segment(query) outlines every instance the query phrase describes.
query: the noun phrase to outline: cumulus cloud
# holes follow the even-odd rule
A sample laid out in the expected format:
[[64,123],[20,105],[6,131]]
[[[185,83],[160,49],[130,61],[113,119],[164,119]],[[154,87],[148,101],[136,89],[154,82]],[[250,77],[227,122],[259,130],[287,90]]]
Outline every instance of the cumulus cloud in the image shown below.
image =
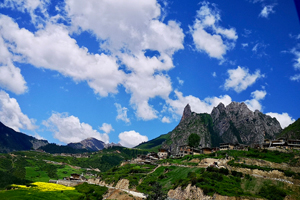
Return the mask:
[[245,101],[245,103],[248,107],[248,108],[254,112],[256,110],[262,111],[262,106],[260,102],[261,99],[262,101],[265,97],[267,93],[266,91],[262,90],[257,90],[251,93],[251,95],[252,99],[248,100]]
[[295,122],[295,118],[294,120],[291,116],[290,117],[288,113],[282,113],[282,114],[270,112],[269,113],[265,113],[268,115],[272,117],[275,117],[279,122],[282,128],[284,128],[291,124],[291,123]]
[[299,51],[295,48],[294,48],[290,51],[293,55],[294,53],[295,58],[294,61],[295,61],[293,65],[296,70],[299,69],[300,69],[300,51]]
[[22,112],[20,107],[16,99],[14,98],[10,98],[9,94],[1,90],[0,91],[0,121],[11,128],[12,128],[16,131],[21,131],[18,129],[22,129],[33,130],[37,128],[34,123],[35,123],[35,120],[30,118]]
[[168,99],[167,102],[168,103],[170,107],[170,111],[179,114],[177,115],[182,115],[185,106],[188,104],[190,105],[193,112],[202,113],[211,113],[212,109],[222,102],[224,105],[228,105],[232,100],[230,96],[226,95],[218,97],[208,97],[203,100],[201,100],[198,98],[191,95],[187,96],[183,96],[182,92],[175,90],[176,100]]
[[200,8],[197,12],[196,20],[195,20],[194,24],[190,29],[196,49],[199,51],[204,51],[211,57],[219,59],[223,59],[223,57],[226,53],[226,51],[231,49],[235,46],[235,42],[238,37],[234,28],[227,29],[220,26],[218,21],[221,21],[220,12],[215,8],[211,8],[209,3],[204,2]]
[[[47,10],[48,5],[50,4],[50,0],[4,0],[4,1],[1,5],[0,3],[0,7],[4,7],[18,10],[19,11],[25,13],[26,11],[30,15],[32,23],[38,26],[40,26],[43,24],[44,20],[48,18],[49,16]],[[36,14],[37,12],[38,14],[38,15]]]
[[0,87],[15,93],[17,94],[21,94],[27,91],[26,81],[25,81],[23,76],[21,74],[21,70],[13,65],[12,61],[12,57],[13,57],[9,51],[7,45],[4,41],[2,37],[0,37],[0,53],[1,51],[0,58]]
[[118,113],[116,118],[117,120],[121,120],[127,123],[130,123],[130,119],[127,117],[127,113],[128,109],[126,107],[122,107],[120,104],[116,103],[113,105],[115,105],[117,109],[117,113]]
[[230,69],[226,72],[229,74],[229,78],[227,79],[226,80],[224,86],[225,90],[233,89],[234,90],[238,93],[243,91],[247,89],[247,88],[255,83],[257,79],[264,77],[264,75],[260,73],[260,70],[255,70],[257,71],[253,74],[250,74],[248,68],[244,68],[239,66],[238,67],[237,69]]
[[[37,26],[37,31],[33,32],[20,27],[9,17],[1,15],[0,20],[1,35],[6,43],[0,46],[10,45],[10,49],[18,58],[10,59],[10,62],[15,61],[27,63],[39,68],[54,70],[65,76],[71,77],[75,82],[86,81],[95,93],[103,97],[118,93],[118,85],[123,85],[131,97],[130,103],[135,110],[137,117],[146,120],[157,118],[157,112],[149,102],[151,98],[159,97],[166,99],[172,89],[170,77],[165,73],[174,67],[172,57],[175,52],[184,48],[183,43],[184,35],[179,23],[170,19],[165,23],[161,21],[161,7],[155,0],[145,1],[134,0],[110,1],[101,1],[93,0],[86,2],[67,0],[64,5],[56,8],[59,16],[48,16],[45,10],[43,27]],[[82,31],[86,31],[94,35],[99,43],[99,50],[104,53],[94,54],[89,52],[87,48],[78,46],[75,39],[71,38],[71,34],[81,34]],[[49,1],[23,0],[20,3],[14,0],[7,0],[4,6],[19,9],[21,4],[25,5],[23,12],[34,13],[47,7]],[[158,51],[157,55],[150,57],[144,55],[147,50]],[[67,21],[67,25],[59,22],[58,18]],[[17,73],[18,69],[10,67],[10,71]],[[162,80],[162,85],[156,83]],[[141,91],[139,85],[144,86]],[[21,84],[25,85],[24,79]]]
[[107,134],[111,132],[111,131],[115,131],[114,130],[111,124],[103,123],[101,127],[98,128],[103,131]]
[[164,116],[161,121],[164,123],[171,123],[171,121],[169,117]]
[[82,122],[80,122],[79,118],[72,115],[70,116],[66,113],[52,113],[51,117],[43,122],[43,126],[44,125],[49,128],[49,130],[53,132],[53,137],[64,143],[79,142],[90,137],[92,137],[107,143],[109,142],[109,137],[106,133],[102,134],[92,128],[92,126],[86,123]]
[[129,131],[127,131],[120,133],[118,137],[119,137],[120,141],[118,142],[123,146],[128,147],[130,148],[136,146],[141,143],[143,142],[147,142],[148,141],[148,137],[146,136],[144,136],[137,132],[133,130]]
[[264,6],[260,14],[259,15],[259,16],[264,18],[268,18],[269,14],[274,13],[276,12],[273,10],[273,9],[275,5],[267,5],[265,6]]
[[76,81],[86,81],[90,87],[94,89],[94,92],[102,96],[106,96],[110,93],[117,93],[117,87],[123,80],[125,76],[124,72],[119,70],[115,58],[102,54],[90,54],[86,48],[81,48],[77,45],[75,40],[70,37],[66,28],[61,25],[56,25],[49,23],[45,28],[33,33],[25,29],[20,29],[16,23],[9,17],[2,15],[0,17],[0,24],[2,37],[6,39],[12,46],[11,48],[13,52],[22,55],[23,59],[21,61],[29,63],[37,67],[53,70],[57,71],[66,76],[72,77]]
[[125,85],[127,92],[131,93],[131,97],[130,102],[136,110],[136,116],[144,120],[149,120],[157,118],[157,111],[148,103],[149,99],[158,96],[164,99],[167,99],[169,95],[172,90],[171,82],[169,76],[163,74],[159,74],[151,76],[146,76],[138,74],[128,75],[127,81]]
[[298,81],[299,83],[300,79],[300,74],[296,74],[296,75],[290,77],[290,80],[294,81]]

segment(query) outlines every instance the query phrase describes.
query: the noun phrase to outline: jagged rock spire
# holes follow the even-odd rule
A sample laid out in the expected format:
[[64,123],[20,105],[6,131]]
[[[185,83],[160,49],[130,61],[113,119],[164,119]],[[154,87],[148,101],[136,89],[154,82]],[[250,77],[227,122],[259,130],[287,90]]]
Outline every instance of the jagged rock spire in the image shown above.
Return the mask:
[[190,117],[192,113],[191,110],[191,108],[189,104],[187,104],[184,109],[183,114],[181,120],[182,121],[185,119]]

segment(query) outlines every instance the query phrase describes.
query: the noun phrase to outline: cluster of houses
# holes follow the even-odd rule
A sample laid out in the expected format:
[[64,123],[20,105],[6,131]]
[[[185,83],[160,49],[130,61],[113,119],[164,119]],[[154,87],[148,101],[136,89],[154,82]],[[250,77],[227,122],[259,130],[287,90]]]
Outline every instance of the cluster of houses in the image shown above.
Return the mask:
[[287,150],[291,149],[295,149],[300,150],[300,140],[296,139],[290,139],[286,140],[285,138],[279,138],[275,140],[273,140],[265,139],[263,144],[262,145],[263,148],[276,148],[287,149]]
[[261,144],[255,144],[247,145],[236,143],[220,143],[220,146],[211,148],[207,147],[198,147],[194,148],[187,145],[183,145],[178,147],[176,153],[177,154],[171,155],[170,150],[166,149],[159,149],[158,153],[156,153],[152,152],[146,155],[139,155],[137,159],[134,159],[135,163],[151,163],[156,160],[163,159],[170,157],[170,156],[174,158],[182,157],[186,155],[191,155],[210,154],[218,151],[231,150],[235,150],[248,151],[249,147],[258,149],[281,150],[288,150],[295,149],[300,150],[300,140],[295,139],[293,140],[287,140],[283,138],[279,138],[274,140],[265,139],[263,143]]

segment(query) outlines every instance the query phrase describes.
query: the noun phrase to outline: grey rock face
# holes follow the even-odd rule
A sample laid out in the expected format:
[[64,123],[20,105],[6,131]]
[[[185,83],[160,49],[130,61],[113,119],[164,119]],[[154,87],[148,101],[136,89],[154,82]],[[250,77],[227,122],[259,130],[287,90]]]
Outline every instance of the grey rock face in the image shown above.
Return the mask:
[[193,112],[191,112],[191,109],[189,105],[187,105],[184,110],[182,118],[180,122],[176,128],[169,134],[171,134],[170,139],[167,140],[162,144],[162,148],[169,149],[171,150],[171,154],[176,154],[179,150],[179,146],[186,145],[188,144],[188,138],[190,134],[194,133],[200,136],[200,145],[203,147],[210,147],[211,145],[211,138],[207,123],[205,121],[206,118],[211,118],[209,114],[197,114]]
[[180,122],[188,118],[192,115],[191,108],[189,104],[188,103],[184,109],[182,117]]
[[33,139],[35,140],[30,140],[31,144],[32,142],[32,147],[33,149],[37,149],[48,144],[48,141],[47,140],[43,140]]
[[277,134],[281,132],[281,127],[277,119],[264,114],[257,110],[253,112],[247,107],[245,103],[232,102],[226,107],[222,104],[220,104],[212,110],[211,115],[214,124],[213,128],[214,132],[220,136],[224,142],[229,142],[234,143],[236,142],[245,144],[258,143],[262,143],[265,138],[275,138]]
[[101,141],[94,138],[87,138],[87,139],[80,141],[82,142],[76,143],[70,143],[66,146],[69,146],[75,149],[86,149],[92,151],[98,151],[103,149],[105,144],[105,143]]

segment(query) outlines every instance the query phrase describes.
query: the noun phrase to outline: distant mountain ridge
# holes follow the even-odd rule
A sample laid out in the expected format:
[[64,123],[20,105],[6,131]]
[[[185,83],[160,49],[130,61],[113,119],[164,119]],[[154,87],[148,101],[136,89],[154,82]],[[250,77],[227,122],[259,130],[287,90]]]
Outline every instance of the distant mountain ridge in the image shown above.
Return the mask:
[[20,132],[17,132],[11,128],[10,128],[6,126],[1,122],[0,123],[0,152],[3,153],[8,153],[14,151],[37,149],[42,146],[44,146],[48,144],[48,140],[39,140],[34,137],[25,134]]
[[[186,105],[180,123],[169,133],[164,137],[167,139],[157,146],[171,150],[171,153],[175,153],[181,145],[187,145],[189,134],[195,133],[200,136],[200,145],[203,147],[217,147],[221,143],[225,142],[246,144],[259,143],[263,143],[264,138],[273,139],[278,136],[282,129],[277,119],[264,114],[257,110],[253,112],[249,109],[245,103],[232,102],[226,107],[221,103],[216,107],[214,107],[211,114],[203,113],[198,113],[192,112],[189,104]],[[136,148],[148,146],[146,142]]]
[[105,144],[104,142],[99,140],[95,138],[90,137],[77,143],[70,143],[66,145],[75,149],[85,149],[91,151],[97,151],[102,150],[102,149],[111,147],[116,146],[122,146],[122,145],[118,143],[119,144],[111,143]]

